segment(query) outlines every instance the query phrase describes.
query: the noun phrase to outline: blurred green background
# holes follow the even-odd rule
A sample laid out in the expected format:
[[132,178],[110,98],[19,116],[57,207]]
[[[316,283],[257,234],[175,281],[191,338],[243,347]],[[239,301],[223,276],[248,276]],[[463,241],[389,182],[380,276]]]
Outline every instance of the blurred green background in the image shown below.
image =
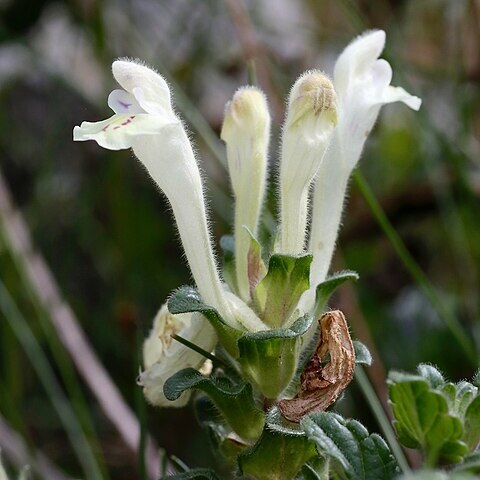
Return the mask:
[[[388,32],[385,57],[394,67],[393,85],[400,85],[424,100],[418,115],[400,104],[385,107],[364,151],[360,168],[401,239],[430,281],[444,306],[479,350],[480,340],[479,295],[480,247],[480,2],[476,0],[224,0],[1,0],[0,5],[0,169],[13,199],[27,222],[35,247],[49,266],[62,293],[112,379],[160,447],[194,467],[213,464],[206,437],[196,426],[192,409],[160,410],[145,406],[135,381],[139,366],[139,346],[156,311],[174,288],[191,281],[167,204],[130,152],[107,152],[92,142],[73,144],[71,130],[83,120],[96,121],[110,116],[105,97],[116,85],[110,74],[111,61],[118,57],[138,57],[156,68],[170,80],[178,107],[193,135],[209,196],[215,239],[230,231],[229,181],[220,160],[225,150],[212,133],[220,130],[224,106],[239,85],[247,83],[249,63],[255,62],[259,84],[268,95],[274,118],[270,161],[275,172],[284,99],[297,76],[308,68],[321,68],[331,75],[336,57],[351,39],[366,29],[381,28]],[[97,467],[101,478],[142,479],[142,463],[122,440],[79,375],[50,322],[46,311],[37,304],[7,241],[3,217],[0,232],[0,416],[28,449],[16,459],[4,449],[5,464],[15,472],[36,447],[69,478],[92,478]],[[345,310],[355,335],[370,345],[377,359],[369,374],[380,396],[386,369],[412,370],[419,361],[437,364],[453,381],[473,376],[475,368],[387,238],[360,193],[356,182],[352,182],[334,267],[356,269],[361,278],[357,285],[342,288],[331,305]],[[55,395],[38,374],[39,352],[43,352],[49,374],[58,383],[60,403],[68,403],[93,455],[90,466],[73,438],[55,408]],[[366,423],[371,430],[380,431],[358,387],[354,383],[337,409]],[[19,340],[18,324],[32,331],[36,347]],[[275,212],[275,191],[271,187],[267,206]],[[0,432],[0,447],[12,439]]]

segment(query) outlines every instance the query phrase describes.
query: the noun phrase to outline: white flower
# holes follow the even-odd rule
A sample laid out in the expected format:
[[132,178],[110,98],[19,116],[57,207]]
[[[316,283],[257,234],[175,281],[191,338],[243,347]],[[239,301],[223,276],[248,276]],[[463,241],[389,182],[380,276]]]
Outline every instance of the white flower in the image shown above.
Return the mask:
[[152,69],[132,61],[121,60],[113,62],[112,69],[114,77],[125,90],[114,90],[109,97],[109,106],[116,112],[114,116],[107,120],[95,123],[83,122],[81,126],[74,129],[74,140],[94,140],[103,147],[114,150],[131,148],[170,202],[190,268],[203,301],[217,309],[227,323],[235,327],[248,324],[247,329],[260,330],[266,328],[251,310],[245,322],[238,314],[238,309],[232,312],[217,270],[207,223],[202,183],[199,170],[190,141],[180,120],[174,112],[171,103],[169,87],[163,78]]
[[248,276],[248,254],[251,238],[245,227],[256,237],[260,211],[262,206],[265,189],[267,170],[267,158],[270,129],[270,117],[265,96],[262,91],[254,87],[242,87],[236,92],[231,101],[227,104],[221,137],[226,142],[228,167],[235,199],[235,219],[234,223],[236,278],[239,295],[245,301],[250,301],[250,284]]
[[171,376],[183,368],[192,368],[199,369],[206,363],[206,359],[198,353],[184,346],[172,338],[172,334],[177,334],[206,351],[210,352],[214,349],[217,339],[213,329],[202,315],[189,313],[174,315],[170,314],[165,303],[156,315],[151,331],[143,346],[143,358],[145,371],[140,374],[138,382],[143,388],[145,396],[152,405],[163,406],[181,407],[187,404],[190,396],[190,392],[185,392],[175,401],[166,400],[163,390],[164,383]]
[[338,124],[329,149],[318,172],[314,193],[311,234],[309,249],[314,255],[311,271],[311,290],[308,295],[311,303],[315,286],[325,279],[332,257],[339,227],[348,180],[360,157],[365,141],[374,125],[382,106],[389,103],[401,101],[414,110],[419,110],[422,101],[417,97],[411,95],[402,88],[390,86],[392,70],[388,62],[379,58],[385,43],[385,32],[377,30],[364,33],[347,46],[336,62],[334,73],[334,86],[337,93],[338,109]]
[[314,178],[320,166],[331,139],[337,121],[336,104],[336,95],[332,84],[326,76],[318,71],[307,71],[295,83],[290,93],[286,118],[283,131],[280,170],[280,216],[279,235],[276,247],[276,251],[283,254],[296,255],[303,253],[306,233],[308,208],[308,197],[310,185]]
[[113,90],[108,97],[108,105],[116,113],[111,118],[100,122],[83,122],[80,127],[76,126],[73,133],[74,141],[95,140],[100,146],[112,150],[118,150],[132,148],[139,135],[155,135],[161,132],[165,126],[179,124],[179,120],[175,115],[171,106],[170,91],[164,79],[154,71],[145,66],[130,61],[115,61],[112,66],[113,73],[118,82],[125,90]]

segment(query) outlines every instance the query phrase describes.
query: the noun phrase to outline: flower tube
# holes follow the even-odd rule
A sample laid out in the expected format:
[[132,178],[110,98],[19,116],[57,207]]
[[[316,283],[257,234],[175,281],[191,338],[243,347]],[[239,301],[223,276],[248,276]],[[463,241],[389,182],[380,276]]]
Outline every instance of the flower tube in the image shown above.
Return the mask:
[[104,121],[95,123],[83,122],[81,126],[74,129],[74,140],[95,140],[100,145],[108,149],[116,150],[131,148],[170,202],[187,259],[195,282],[204,302],[216,308],[228,324],[234,327],[243,327],[249,330],[264,330],[264,325],[253,313],[238,315],[238,309],[232,309],[224,294],[224,290],[218,273],[208,228],[201,177],[191,144],[180,120],[173,111],[168,85],[162,77],[150,68],[132,61],[120,60],[114,62],[112,66],[113,76],[124,89],[114,91],[110,94],[108,104],[116,114]]
[[234,223],[236,279],[239,295],[245,301],[250,301],[250,283],[248,273],[248,256],[251,240],[249,231],[256,237],[259,218],[265,192],[267,169],[267,158],[270,128],[270,117],[265,96],[262,91],[254,87],[244,87],[239,89],[227,105],[221,135],[222,140],[226,142],[228,166],[232,187],[235,198],[235,218]]
[[309,249],[314,256],[311,270],[309,304],[313,301],[314,289],[327,275],[333,253],[341,218],[348,180],[360,157],[366,140],[375,123],[381,107],[386,104],[401,101],[414,110],[420,109],[421,101],[418,97],[411,95],[402,88],[391,86],[392,70],[388,62],[379,58],[385,43],[385,32],[378,30],[364,33],[347,46],[336,62],[334,73],[334,84],[337,95],[339,121],[330,146],[318,171],[314,192]]
[[280,185],[280,217],[279,234],[276,247],[277,254],[296,255],[303,253],[305,241],[308,210],[308,197],[310,185],[314,178],[320,166],[331,139],[337,121],[336,104],[336,95],[332,84],[326,76],[318,71],[307,71],[295,83],[290,93],[287,114],[283,132],[279,181]]

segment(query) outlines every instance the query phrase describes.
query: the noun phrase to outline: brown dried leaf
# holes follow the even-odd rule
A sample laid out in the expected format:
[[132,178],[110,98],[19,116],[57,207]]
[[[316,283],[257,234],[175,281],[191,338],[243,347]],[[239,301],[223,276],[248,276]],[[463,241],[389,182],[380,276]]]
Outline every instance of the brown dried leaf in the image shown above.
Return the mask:
[[[341,311],[337,310],[325,313],[319,320],[321,336],[315,353],[305,368],[301,376],[301,386],[299,394],[293,399],[281,400],[278,404],[280,410],[285,418],[293,422],[299,423],[304,416],[315,411],[324,411],[333,403],[352,380],[355,367],[355,354],[345,318]],[[322,365],[326,357],[328,353],[331,357],[326,364]]]

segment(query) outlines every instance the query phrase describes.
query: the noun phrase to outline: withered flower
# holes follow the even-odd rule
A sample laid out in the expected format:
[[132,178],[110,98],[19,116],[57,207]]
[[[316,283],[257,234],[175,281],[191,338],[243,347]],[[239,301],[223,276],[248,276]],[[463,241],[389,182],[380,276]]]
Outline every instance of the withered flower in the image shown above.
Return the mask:
[[319,320],[320,328],[320,339],[316,351],[302,373],[300,391],[295,398],[282,400],[278,404],[280,410],[286,419],[298,423],[306,415],[318,411],[324,411],[333,403],[347,386],[353,378],[355,366],[355,354],[345,317],[341,311],[336,310],[325,313]]

